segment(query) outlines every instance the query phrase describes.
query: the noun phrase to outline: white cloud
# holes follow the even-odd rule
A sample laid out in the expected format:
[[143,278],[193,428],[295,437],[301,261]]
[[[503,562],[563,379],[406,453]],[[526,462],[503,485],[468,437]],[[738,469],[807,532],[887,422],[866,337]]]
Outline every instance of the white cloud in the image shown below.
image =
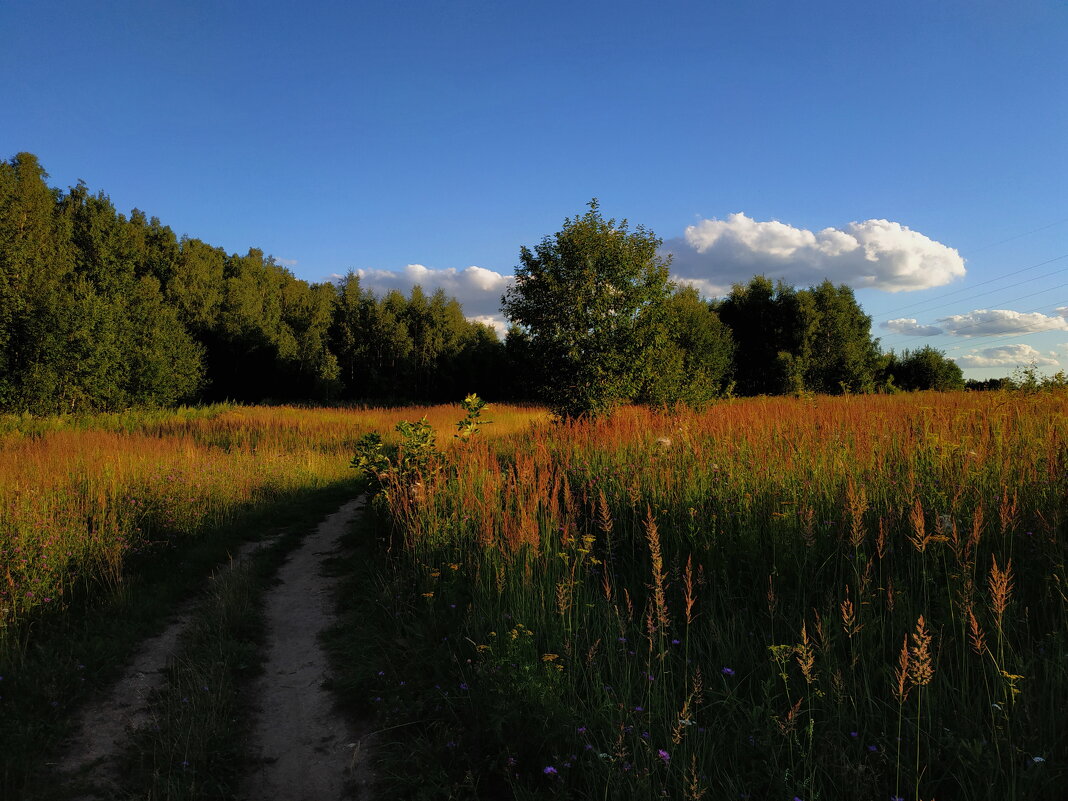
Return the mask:
[[1025,313],[1001,309],[978,309],[963,315],[954,315],[937,320],[948,334],[967,337],[1003,334],[1023,334],[1059,330],[1068,330],[1068,321],[1062,316],[1048,316],[1039,312]]
[[508,323],[501,315],[477,315],[475,316],[467,316],[467,319],[472,322],[482,323],[495,329],[500,339],[504,339],[508,329]]
[[499,313],[501,296],[514,281],[514,277],[476,266],[470,266],[463,269],[451,268],[434,269],[418,264],[410,264],[400,270],[359,269],[355,271],[360,277],[361,286],[382,295],[392,290],[398,290],[407,295],[415,284],[419,284],[428,295],[441,288],[448,296],[456,298],[461,304],[468,318],[483,321],[485,317],[504,322]]
[[292,268],[297,266],[299,262],[295,259],[287,259],[272,257],[275,263],[279,265],[283,266],[287,268]]
[[936,326],[926,325],[920,325],[915,318],[898,318],[881,323],[880,327],[888,330],[896,334],[915,336],[935,336],[943,333],[943,329]]
[[736,212],[725,220],[707,219],[686,228],[684,235],[667,241],[663,249],[673,255],[672,271],[677,278],[705,284],[715,290],[712,294],[725,294],[732,283],[748,281],[756,273],[797,285],[812,285],[827,279],[856,288],[874,288],[892,292],[923,289],[944,285],[965,275],[964,261],[957,251],[895,222],[875,219],[849,223],[844,229],[826,228],[816,233],[776,221],[761,222]]
[[1059,362],[1053,354],[1045,355],[1028,344],[1014,344],[977,350],[953,359],[962,367],[1012,367],[1030,365],[1032,362],[1039,366],[1058,366]]

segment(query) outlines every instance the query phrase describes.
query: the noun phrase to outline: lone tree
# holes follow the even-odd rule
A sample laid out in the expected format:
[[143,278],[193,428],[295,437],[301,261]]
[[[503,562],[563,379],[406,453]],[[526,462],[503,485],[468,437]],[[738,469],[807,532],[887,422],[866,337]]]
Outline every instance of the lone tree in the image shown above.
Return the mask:
[[663,316],[665,303],[673,288],[668,276],[669,259],[657,255],[661,240],[641,226],[630,232],[626,221],[603,220],[595,198],[583,216],[565,220],[562,230],[543,239],[532,251],[522,246],[514,284],[502,298],[503,313],[526,332],[531,359],[538,366],[541,392],[557,414],[566,418],[602,415],[635,396],[655,366],[655,354],[665,335]]

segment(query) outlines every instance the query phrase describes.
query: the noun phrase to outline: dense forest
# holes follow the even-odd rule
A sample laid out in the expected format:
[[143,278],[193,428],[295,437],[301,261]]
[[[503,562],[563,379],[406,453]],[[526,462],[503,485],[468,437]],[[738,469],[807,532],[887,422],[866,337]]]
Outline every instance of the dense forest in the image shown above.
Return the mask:
[[[493,399],[539,399],[542,384],[528,329],[515,325],[502,343],[492,327],[467,320],[459,303],[442,292],[377,295],[363,287],[354,272],[335,282],[307,283],[254,247],[241,256],[175,231],[137,209],[121,215],[104,192],[93,193],[81,182],[65,192],[47,185],[48,176],[34,155],[22,152],[0,166],[0,412],[69,413],[228,399],[246,402],[292,401],[387,402],[452,400],[474,391]],[[800,290],[758,276],[720,300],[704,301],[693,288],[677,287],[657,310],[652,355],[656,363],[631,398],[659,405],[700,405],[725,394],[830,393],[963,387],[960,369],[935,349],[884,355],[870,334],[870,323],[849,288],[828,283]]]

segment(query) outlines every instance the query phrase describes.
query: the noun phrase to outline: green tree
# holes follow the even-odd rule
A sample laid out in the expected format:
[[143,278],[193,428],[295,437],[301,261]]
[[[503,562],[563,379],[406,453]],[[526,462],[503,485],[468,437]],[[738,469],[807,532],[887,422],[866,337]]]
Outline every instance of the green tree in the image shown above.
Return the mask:
[[728,296],[714,306],[721,320],[729,327],[736,347],[734,369],[738,392],[744,395],[776,394],[803,389],[804,374],[807,367],[806,348],[813,322],[810,309],[798,299],[796,290],[780,282],[776,284],[761,274],[753,278],[747,285],[735,284]]
[[604,220],[595,198],[584,216],[565,219],[563,228],[531,249],[522,247],[515,285],[501,298],[505,315],[530,333],[530,348],[539,367],[542,392],[556,413],[563,417],[594,416],[611,411],[614,406],[634,397],[640,390],[653,363],[649,353],[663,336],[663,308],[672,288],[668,273],[668,260],[657,255],[661,240],[641,226],[630,232],[626,221]]
[[56,305],[74,265],[74,250],[71,244],[70,220],[57,212],[58,192],[47,187],[47,174],[32,153],[19,153],[8,162],[0,162],[0,408],[25,408],[21,396],[26,376],[41,356],[43,325],[50,309]]
[[914,351],[905,350],[898,356],[894,356],[891,365],[886,368],[893,377],[895,387],[905,390],[938,390],[943,391],[964,389],[965,385],[961,368],[953,361],[946,357],[944,352],[929,345]]
[[806,388],[811,391],[833,394],[844,392],[874,392],[879,352],[877,342],[871,339],[871,318],[863,312],[850,288],[844,285],[836,286],[826,279],[821,284],[806,291],[813,299],[817,317],[817,329],[813,342],[811,362],[806,377]]
[[679,288],[666,302],[665,313],[666,343],[651,356],[654,361],[649,372],[649,381],[641,394],[642,400],[655,405],[673,406],[681,403],[699,409],[728,391],[731,375],[734,346],[730,331],[709,303],[703,301],[694,287],[685,286]]
[[870,333],[871,320],[857,303],[851,289],[826,281],[815,287],[799,290],[780,282],[774,286],[766,276],[756,276],[746,285],[735,285],[728,297],[716,305],[721,317],[731,329],[737,346],[735,365],[739,392],[746,395],[815,392],[829,394],[875,391],[879,366],[879,348]]

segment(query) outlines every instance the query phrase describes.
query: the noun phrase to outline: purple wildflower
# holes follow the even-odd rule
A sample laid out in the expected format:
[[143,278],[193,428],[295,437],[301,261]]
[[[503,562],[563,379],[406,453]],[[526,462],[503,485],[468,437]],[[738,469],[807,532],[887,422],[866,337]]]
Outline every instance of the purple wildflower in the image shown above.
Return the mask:
[[543,770],[543,774],[551,776],[554,776],[558,774],[558,770],[553,766],[546,766]]
[[670,761],[670,753],[663,749],[658,749],[657,756],[667,765]]
[[728,676],[734,676],[735,672],[732,668],[728,667],[723,667],[721,671],[722,674]]

